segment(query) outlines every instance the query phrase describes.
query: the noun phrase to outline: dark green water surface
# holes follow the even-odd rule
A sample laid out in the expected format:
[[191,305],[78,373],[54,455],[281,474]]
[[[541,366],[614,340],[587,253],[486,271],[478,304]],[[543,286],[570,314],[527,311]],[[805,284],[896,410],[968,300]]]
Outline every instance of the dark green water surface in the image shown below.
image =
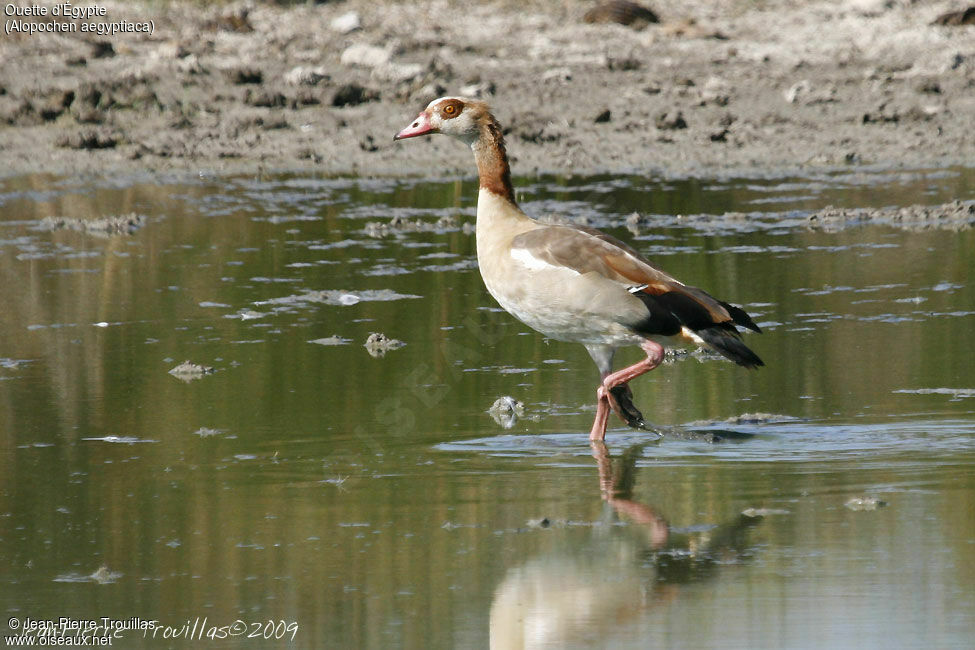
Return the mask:
[[[951,170],[907,172],[856,170],[800,178],[672,181],[625,177],[521,179],[516,185],[522,206],[533,216],[558,215],[608,230],[681,279],[746,308],[766,332],[745,340],[768,364],[754,373],[708,356],[686,355],[633,382],[636,403],[663,436],[630,431],[614,419],[605,452],[588,444],[597,374],[583,347],[546,340],[497,309],[478,276],[472,233],[476,182],[316,178],[308,176],[93,179],[87,183],[40,176],[0,179],[0,625],[7,636],[32,620],[156,620],[157,630],[120,632],[114,647],[491,648],[821,648],[972,647],[975,620],[975,229],[900,229],[886,224],[810,229],[807,214],[824,206],[879,207],[975,199],[975,172]],[[45,228],[44,216],[93,218],[130,213],[146,215],[145,225],[129,236]],[[524,402],[524,416],[506,430],[486,411],[505,394]],[[381,332],[407,345],[374,358],[363,345],[370,332]],[[215,368],[212,374],[184,381],[168,372],[185,359]],[[394,217],[423,226],[379,231]],[[884,502],[875,508],[846,504],[853,496]]]

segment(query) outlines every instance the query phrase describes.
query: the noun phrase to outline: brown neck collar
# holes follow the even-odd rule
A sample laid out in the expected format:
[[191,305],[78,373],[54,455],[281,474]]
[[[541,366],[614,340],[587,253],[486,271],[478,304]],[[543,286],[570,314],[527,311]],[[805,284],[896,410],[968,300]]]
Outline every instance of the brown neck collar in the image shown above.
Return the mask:
[[472,145],[479,176],[479,187],[488,190],[515,204],[515,198],[510,176],[510,169],[501,128],[497,121],[490,116],[482,125],[479,137]]

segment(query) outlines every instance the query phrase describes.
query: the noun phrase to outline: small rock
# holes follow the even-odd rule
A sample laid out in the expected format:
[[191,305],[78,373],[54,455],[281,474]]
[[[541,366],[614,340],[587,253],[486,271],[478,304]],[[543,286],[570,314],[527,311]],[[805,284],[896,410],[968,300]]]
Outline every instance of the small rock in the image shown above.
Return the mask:
[[856,496],[849,499],[844,503],[845,507],[853,511],[871,511],[888,505],[887,503],[875,496]]
[[931,24],[935,25],[952,26],[975,25],[975,6],[971,6],[963,10],[948,12],[937,17]]
[[726,106],[731,102],[732,85],[725,80],[718,77],[712,76],[705,82],[700,95],[702,104],[712,104],[720,106]]
[[378,151],[379,147],[376,143],[372,135],[367,134],[364,139],[360,140],[359,146],[362,151],[370,153]]
[[28,99],[23,99],[6,109],[0,115],[0,123],[5,123],[9,125],[28,126],[33,126],[39,124],[43,121],[31,103]]
[[62,135],[57,139],[56,143],[59,147],[82,150],[88,150],[114,148],[118,143],[118,138],[113,134],[96,130],[90,129]]
[[638,70],[643,67],[643,63],[640,59],[633,57],[624,57],[620,58],[614,57],[609,57],[607,60],[607,66],[610,71],[627,71]]
[[297,66],[284,75],[284,81],[289,84],[294,85],[305,85],[312,86],[316,85],[322,81],[326,81],[330,79],[330,75],[326,72],[325,66],[312,67],[302,66]]
[[224,71],[230,82],[236,85],[253,84],[259,84],[263,82],[263,74],[260,69],[249,67],[236,67]]
[[562,83],[569,82],[572,78],[572,73],[570,68],[566,67],[559,67],[555,68],[552,68],[542,73],[541,78],[542,81],[556,81]]
[[626,217],[625,221],[627,229],[635,236],[640,236],[642,227],[645,223],[645,218],[637,212],[633,212]]
[[74,117],[77,122],[81,124],[101,124],[105,121],[105,116],[103,112],[95,109],[81,109],[74,113]]
[[354,44],[345,49],[341,55],[340,60],[343,65],[357,66],[374,68],[386,65],[391,61],[391,52],[383,48],[365,44]]
[[369,354],[375,358],[381,358],[389,351],[402,347],[406,344],[399,340],[388,338],[385,334],[373,332],[368,336],[364,346]]
[[695,19],[691,18],[678,21],[670,22],[662,27],[661,32],[666,35],[691,39],[705,39],[729,40],[728,36],[719,30],[702,26],[697,23]]
[[249,33],[255,31],[249,20],[250,7],[242,7],[240,8],[232,8],[203,23],[204,28],[212,31],[219,30],[240,33]]
[[608,0],[587,11],[583,18],[586,23],[616,23],[637,29],[641,29],[652,23],[659,23],[659,18],[652,10],[629,0]]
[[356,83],[349,83],[338,88],[333,97],[331,104],[336,107],[354,106],[379,99],[379,93],[371,89],[368,89]]
[[176,61],[176,70],[184,74],[191,75],[201,75],[207,72],[207,70],[202,64],[196,54],[191,54]]
[[201,378],[206,375],[216,372],[213,367],[196,364],[187,360],[168,371],[170,374],[184,381],[190,381]]
[[683,116],[681,111],[667,111],[662,113],[656,118],[655,123],[656,128],[662,130],[676,130],[689,128]]
[[170,41],[162,44],[155,50],[154,55],[159,58],[166,59],[181,59],[191,54],[191,51],[183,44],[177,41]]
[[709,138],[711,142],[727,142],[727,138],[731,131],[727,128],[724,128],[719,131],[713,132],[709,134]]
[[425,70],[423,65],[415,63],[406,63],[404,64],[391,62],[386,64],[375,67],[373,74],[377,77],[386,80],[395,84],[403,84],[417,80],[424,75]]
[[511,429],[515,424],[519,418],[524,416],[524,404],[510,396],[502,396],[497,399],[488,410],[488,412],[496,422],[504,429]]
[[243,99],[244,103],[255,107],[278,108],[286,106],[288,102],[287,98],[281,93],[261,90],[254,92],[248,89]]
[[[445,86],[437,82],[430,82],[411,92],[410,96],[410,102],[419,105],[425,105],[436,98],[444,96],[447,90]],[[461,95],[474,97],[475,96],[464,92],[461,88]]]
[[510,413],[523,414],[524,410],[524,406],[522,402],[510,396],[501,396],[492,405],[488,411],[492,413]]
[[462,96],[480,99],[494,94],[496,90],[496,85],[492,82],[474,82],[461,87],[459,92]]
[[45,102],[37,111],[44,121],[54,121],[70,107],[75,98],[75,92],[72,90],[56,90],[48,96]]
[[612,116],[610,109],[605,109],[598,114],[594,119],[594,123],[606,123],[611,120]]
[[109,58],[114,57],[116,53],[113,45],[111,41],[103,40],[89,42],[90,49],[92,58]]
[[106,566],[102,566],[87,577],[93,582],[100,584],[108,584],[116,582],[123,574],[112,571]]
[[358,13],[354,11],[350,11],[333,19],[330,23],[330,29],[341,34],[348,34],[362,28],[361,19]]
[[72,105],[76,108],[82,106],[92,108],[98,108],[103,96],[102,89],[90,82],[84,82],[78,86],[75,92],[75,101]]
[[812,86],[810,80],[802,80],[792,85],[784,94],[785,100],[789,103],[796,103],[800,96],[804,94],[808,94],[811,90]]
[[897,123],[900,119],[900,115],[896,108],[891,106],[887,103],[883,103],[878,107],[876,111],[865,113],[862,118],[862,124],[879,123]]
[[318,105],[322,103],[320,97],[308,89],[300,89],[289,101],[289,107],[294,110],[305,106]]
[[848,7],[861,15],[871,17],[877,16],[892,8],[893,4],[893,0],[848,0]]

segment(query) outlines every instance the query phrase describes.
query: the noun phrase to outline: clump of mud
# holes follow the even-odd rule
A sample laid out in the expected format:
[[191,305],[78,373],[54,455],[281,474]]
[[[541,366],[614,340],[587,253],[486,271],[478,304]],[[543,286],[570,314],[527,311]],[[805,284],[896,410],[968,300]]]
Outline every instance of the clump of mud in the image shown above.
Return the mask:
[[[409,219],[398,215],[393,217],[387,222],[368,222],[363,230],[369,237],[380,238],[396,234],[430,232],[441,233],[457,229],[460,225],[458,219],[453,215],[440,217],[437,221],[431,222],[418,219]],[[474,230],[470,224],[464,222],[463,227],[466,232]]]
[[844,504],[847,509],[854,511],[872,511],[887,506],[887,502],[875,496],[868,495],[866,496],[857,496],[849,498]]
[[813,229],[836,230],[855,225],[866,224],[875,224],[890,225],[909,230],[924,230],[935,229],[958,230],[971,228],[975,223],[975,201],[963,201],[958,200],[936,206],[927,206],[915,205],[899,208],[838,208],[830,206],[812,214],[807,219],[808,226]]
[[39,222],[39,229],[54,231],[61,230],[72,230],[98,236],[131,235],[143,227],[147,222],[147,216],[139,214],[132,213],[128,214],[108,216],[92,219],[58,216],[46,217]]
[[524,403],[510,396],[502,396],[497,399],[488,410],[493,420],[504,429],[509,429],[513,428],[517,421],[525,415]]
[[171,375],[186,382],[189,382],[215,372],[213,367],[197,364],[187,360],[168,371]]
[[405,343],[397,339],[390,338],[383,333],[373,332],[368,336],[364,346],[369,354],[375,358],[383,358],[388,351],[403,347]]

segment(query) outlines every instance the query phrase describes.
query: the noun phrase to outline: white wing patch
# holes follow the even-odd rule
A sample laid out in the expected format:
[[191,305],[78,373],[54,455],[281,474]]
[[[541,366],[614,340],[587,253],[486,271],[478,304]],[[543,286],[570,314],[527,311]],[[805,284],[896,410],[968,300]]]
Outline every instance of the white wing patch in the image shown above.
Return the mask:
[[573,269],[564,266],[554,265],[542,259],[535,257],[528,249],[522,248],[512,248],[510,251],[511,258],[522,264],[530,270],[536,271],[545,270],[552,270],[568,272],[578,276],[578,272]]

